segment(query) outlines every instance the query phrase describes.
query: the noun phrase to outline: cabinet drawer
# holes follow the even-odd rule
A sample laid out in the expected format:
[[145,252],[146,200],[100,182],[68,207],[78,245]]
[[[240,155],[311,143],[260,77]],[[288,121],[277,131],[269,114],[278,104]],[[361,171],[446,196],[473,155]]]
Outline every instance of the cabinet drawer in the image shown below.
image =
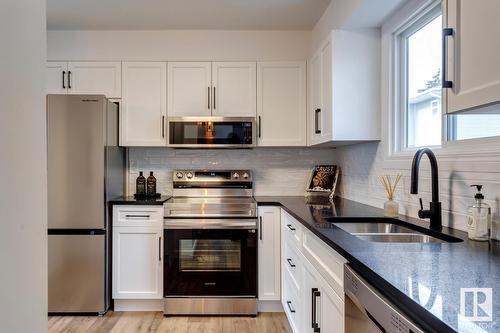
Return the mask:
[[342,300],[344,299],[343,276],[344,263],[346,263],[345,259],[316,236],[306,230],[303,234],[303,254],[324,278]]
[[285,242],[290,239],[299,249],[301,245],[303,229],[300,223],[291,216],[286,211],[282,210],[282,233],[285,238]]
[[294,333],[302,333],[302,327],[301,327],[304,314],[303,313],[299,295],[290,284],[285,281],[283,287],[283,293],[282,304],[289,321],[291,328]]
[[144,226],[148,226],[163,227],[163,206],[150,206],[146,207],[128,206],[115,206],[113,212],[113,226],[136,226],[140,227]]
[[282,265],[284,273],[284,279],[290,280],[288,282],[294,286],[298,293],[300,293],[302,282],[303,262],[300,255],[295,248],[293,249],[294,244],[284,243],[284,253],[282,259]]

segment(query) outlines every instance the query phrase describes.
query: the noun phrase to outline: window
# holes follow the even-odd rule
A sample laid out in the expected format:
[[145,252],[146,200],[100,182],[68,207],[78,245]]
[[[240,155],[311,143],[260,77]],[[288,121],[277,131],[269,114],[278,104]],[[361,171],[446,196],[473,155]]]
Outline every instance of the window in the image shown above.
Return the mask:
[[493,105],[495,106],[484,107],[477,110],[465,112],[461,112],[448,115],[448,130],[447,141],[453,141],[498,136],[500,136],[500,105]]
[[400,150],[425,146],[436,146],[441,144],[442,132],[441,91],[441,37],[442,25],[441,6],[434,6],[398,34],[398,39],[400,47],[400,66],[399,70],[401,85],[400,108],[402,113],[400,117],[403,130],[397,141],[401,142]]

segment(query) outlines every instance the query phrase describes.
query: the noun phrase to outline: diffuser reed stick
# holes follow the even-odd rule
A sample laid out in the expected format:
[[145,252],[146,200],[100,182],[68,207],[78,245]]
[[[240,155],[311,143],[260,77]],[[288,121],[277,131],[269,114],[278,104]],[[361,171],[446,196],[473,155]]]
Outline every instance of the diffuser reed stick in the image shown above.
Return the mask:
[[402,176],[403,175],[400,174],[396,175],[394,181],[390,175],[385,175],[380,177],[380,180],[384,187],[387,193],[388,199],[392,201],[394,198],[396,192],[396,188]]

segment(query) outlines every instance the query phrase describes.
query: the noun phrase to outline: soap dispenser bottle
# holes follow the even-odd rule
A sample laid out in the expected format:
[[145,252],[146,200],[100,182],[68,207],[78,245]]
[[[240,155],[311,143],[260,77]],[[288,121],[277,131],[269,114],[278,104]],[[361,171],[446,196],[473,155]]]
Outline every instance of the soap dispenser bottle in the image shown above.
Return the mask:
[[469,207],[469,212],[467,225],[468,233],[468,238],[472,240],[481,241],[485,241],[489,240],[490,236],[491,222],[491,209],[489,205],[484,202],[484,196],[481,192],[482,188],[482,185],[478,185],[469,185],[472,187],[476,187],[478,192],[474,196],[475,201],[473,205]]

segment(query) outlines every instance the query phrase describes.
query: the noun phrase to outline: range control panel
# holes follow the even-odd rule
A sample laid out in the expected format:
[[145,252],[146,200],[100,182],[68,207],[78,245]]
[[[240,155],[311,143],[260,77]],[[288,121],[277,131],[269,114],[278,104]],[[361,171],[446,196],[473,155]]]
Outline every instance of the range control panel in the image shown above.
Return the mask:
[[252,174],[251,170],[173,170],[173,181],[183,181],[206,182],[217,182],[252,181]]

